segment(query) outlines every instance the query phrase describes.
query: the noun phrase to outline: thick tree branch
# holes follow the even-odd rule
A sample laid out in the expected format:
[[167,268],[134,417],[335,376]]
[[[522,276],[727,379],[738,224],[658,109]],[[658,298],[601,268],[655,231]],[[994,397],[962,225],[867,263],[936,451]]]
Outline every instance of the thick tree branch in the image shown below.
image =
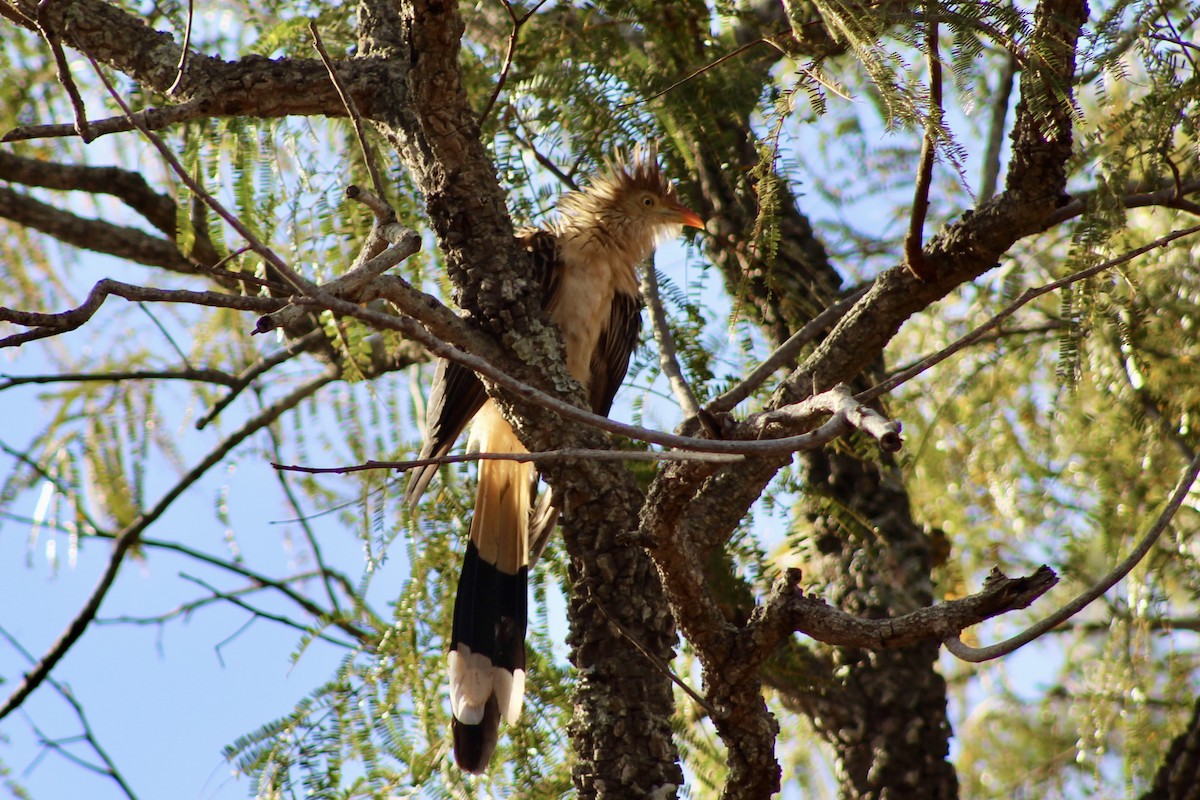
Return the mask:
[[[39,16],[35,0],[14,0],[12,17],[32,30],[38,20],[48,36],[91,56],[132,78],[149,92],[169,96],[188,106],[187,112],[170,109],[139,114],[137,126],[152,130],[186,119],[221,116],[251,116],[269,118],[288,116],[343,116],[346,109],[323,64],[317,59],[269,59],[255,54],[232,62],[194,52],[188,54],[186,70],[176,86],[183,51],[170,33],[151,30],[142,19],[102,0],[81,0],[77,2],[48,4],[46,13]],[[376,59],[362,58],[337,65],[345,86],[365,117],[372,118],[379,81],[388,80],[389,65]],[[88,124],[92,134],[132,128],[113,120]]]
[[805,595],[800,586],[800,570],[788,569],[776,582],[769,596],[755,611],[748,625],[740,632],[738,649],[745,659],[747,668],[755,668],[773,654],[785,639],[798,632],[830,645],[876,650],[901,648],[920,642],[941,642],[958,635],[967,628],[1010,611],[1025,608],[1052,588],[1059,581],[1053,570],[1043,566],[1028,578],[1009,578],[993,568],[981,593],[919,609],[911,613],[886,619],[865,619],[847,613],[816,597]]
[[7,187],[0,186],[0,216],[20,225],[45,233],[65,243],[81,249],[102,253],[137,263],[158,267],[184,274],[196,274],[200,272],[195,263],[180,252],[174,241],[155,237],[137,228],[118,225],[102,220],[85,218],[47,204]]

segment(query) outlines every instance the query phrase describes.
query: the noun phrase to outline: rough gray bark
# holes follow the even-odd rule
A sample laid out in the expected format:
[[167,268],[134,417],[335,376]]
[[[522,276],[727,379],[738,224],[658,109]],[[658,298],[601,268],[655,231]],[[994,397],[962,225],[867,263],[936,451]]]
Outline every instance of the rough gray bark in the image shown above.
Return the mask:
[[1186,729],[1174,739],[1156,775],[1149,791],[1142,795],[1142,800],[1200,800],[1200,700],[1197,700],[1192,716]]

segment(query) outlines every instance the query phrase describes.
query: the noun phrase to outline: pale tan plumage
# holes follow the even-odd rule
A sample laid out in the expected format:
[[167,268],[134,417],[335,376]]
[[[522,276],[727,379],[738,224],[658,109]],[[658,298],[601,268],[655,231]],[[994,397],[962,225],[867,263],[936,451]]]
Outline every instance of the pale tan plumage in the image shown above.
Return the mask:
[[[543,286],[543,306],[564,337],[568,370],[586,389],[592,410],[607,415],[638,339],[641,303],[636,268],[663,238],[678,234],[682,226],[704,227],[700,217],[680,204],[674,190],[659,169],[652,149],[610,162],[607,172],[582,191],[565,195],[557,205],[558,216],[546,230],[525,231],[520,238],[534,274]],[[499,717],[515,723],[520,711],[524,682],[525,584],[531,557],[536,558],[557,517],[546,497],[535,515],[530,510],[536,475],[532,465],[489,460],[480,462],[476,505],[456,603],[449,662],[456,759],[463,770],[482,772],[495,746]],[[444,455],[472,417],[471,445],[482,452],[525,452],[523,445],[486,395],[476,375],[444,361],[440,363],[429,400],[426,440],[420,458]],[[413,472],[407,494],[415,503],[437,470],[430,466]]]

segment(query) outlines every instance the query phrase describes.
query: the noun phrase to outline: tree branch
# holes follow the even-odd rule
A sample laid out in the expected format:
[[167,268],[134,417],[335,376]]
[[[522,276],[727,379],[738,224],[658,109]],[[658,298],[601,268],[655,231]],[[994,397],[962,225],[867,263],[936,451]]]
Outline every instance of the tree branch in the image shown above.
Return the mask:
[[901,616],[882,619],[859,618],[830,605],[820,598],[805,595],[799,587],[801,579],[800,570],[789,569],[777,579],[766,601],[756,608],[750,621],[740,634],[739,651],[747,661],[746,668],[755,668],[776,651],[780,644],[795,631],[827,644],[872,650],[893,649],[930,641],[940,642],[957,636],[962,630],[999,615],[1027,607],[1057,584],[1058,578],[1050,568],[1042,566],[1031,577],[1009,578],[994,568],[980,593],[963,598],[933,605]]
[[694,417],[700,418],[701,410],[696,397],[685,377],[678,361],[675,345],[661,300],[656,271],[652,259],[643,265],[641,286],[655,341],[658,347],[660,368],[667,378],[678,403],[686,418]]
[[[66,758],[91,771],[111,779],[129,800],[136,800],[136,795],[107,752],[100,744],[82,705],[71,690],[49,677],[46,681],[72,709],[83,731],[83,738],[101,760],[103,767],[82,760],[62,747],[61,742],[49,739],[34,725],[34,730],[43,744],[57,751]],[[35,663],[34,657],[4,628],[0,626],[0,635],[30,663]]]
[[929,103],[910,218],[909,228],[904,243],[904,254],[905,264],[915,277],[923,281],[933,280],[937,275],[926,262],[922,251],[923,231],[929,204],[929,194],[939,132],[942,122],[942,80],[938,44],[938,28],[936,15],[932,14],[935,4],[932,0],[927,0],[925,7],[925,44],[929,75]]
[[183,274],[196,274],[200,271],[194,263],[180,252],[174,241],[155,237],[137,228],[119,225],[102,220],[85,218],[47,204],[7,187],[0,187],[0,216],[26,227],[39,231],[80,249],[103,253],[140,264],[159,267]]
[[[154,192],[141,174],[116,167],[102,167],[73,164],[54,163],[39,159],[21,157],[11,153],[0,151],[0,179],[29,186],[34,186],[63,191],[79,191],[115,197],[140,215],[158,230],[173,244],[176,232],[176,202],[171,196]],[[199,231],[190,257],[206,266],[215,265],[221,260],[209,238]],[[195,265],[188,263],[183,271],[190,273],[197,271]],[[76,246],[93,249],[88,239]],[[70,213],[59,210],[60,215]],[[54,235],[54,231],[43,231]],[[89,223],[98,221],[84,220]]]
[[1179,239],[1200,233],[1200,225],[1174,231],[1147,244],[1129,251],[1115,258],[1102,262],[1041,286],[1025,290],[1018,298],[987,321],[940,351],[893,375],[888,379],[857,395],[858,401],[866,403],[885,394],[956,353],[978,342],[1019,309],[1035,299],[1049,293],[1112,269],[1156,249],[1162,248]]
[[26,342],[76,330],[90,320],[109,296],[118,296],[130,301],[184,303],[266,313],[288,304],[286,299],[255,296],[231,295],[215,292],[159,289],[137,286],[108,279],[103,279],[94,285],[87,298],[79,307],[60,313],[27,312],[0,307],[0,322],[11,322],[34,329],[0,339],[0,348],[20,346]]

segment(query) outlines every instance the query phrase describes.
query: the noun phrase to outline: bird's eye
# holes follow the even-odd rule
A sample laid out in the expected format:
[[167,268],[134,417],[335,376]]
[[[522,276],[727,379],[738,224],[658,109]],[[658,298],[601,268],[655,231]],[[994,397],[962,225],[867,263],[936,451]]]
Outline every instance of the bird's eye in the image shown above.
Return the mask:
[[647,195],[642,197],[642,205],[648,208],[651,207],[655,204],[653,197]]

